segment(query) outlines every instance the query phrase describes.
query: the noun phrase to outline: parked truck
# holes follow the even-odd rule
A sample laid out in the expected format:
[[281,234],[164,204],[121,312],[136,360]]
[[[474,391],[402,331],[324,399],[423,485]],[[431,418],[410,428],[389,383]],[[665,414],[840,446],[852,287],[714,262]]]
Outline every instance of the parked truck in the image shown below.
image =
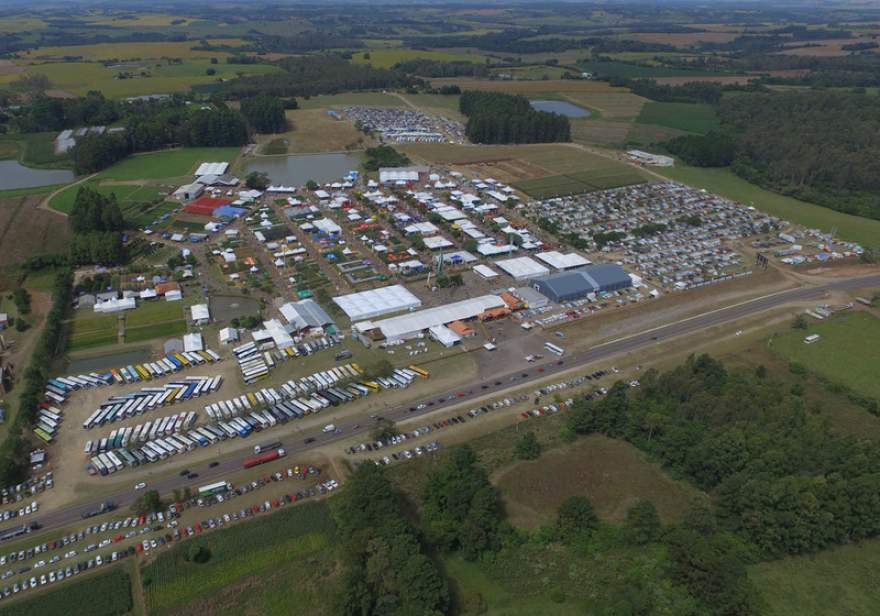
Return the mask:
[[243,465],[247,469],[284,457],[286,455],[286,451],[282,448],[277,448],[246,458]]
[[253,447],[254,454],[259,454],[273,449],[277,449],[282,447],[282,442],[274,442],[266,444],[258,445]]

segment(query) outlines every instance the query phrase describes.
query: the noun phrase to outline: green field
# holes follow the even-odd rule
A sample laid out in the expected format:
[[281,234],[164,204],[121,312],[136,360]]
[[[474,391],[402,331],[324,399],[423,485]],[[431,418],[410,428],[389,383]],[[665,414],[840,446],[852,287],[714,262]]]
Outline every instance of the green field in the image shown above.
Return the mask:
[[877,614],[880,603],[880,587],[877,583],[877,572],[880,568],[880,540],[875,539],[833,549],[814,555],[787,558],[782,560],[758,564],[750,568],[749,577],[758,590],[767,607],[765,616],[824,616],[829,614],[852,616],[872,616]]
[[166,338],[183,335],[187,332],[186,322],[183,320],[133,327],[126,326],[125,333],[125,343],[133,343],[147,341],[159,338]]
[[693,133],[703,134],[719,128],[720,124],[715,110],[712,106],[704,104],[672,103],[649,101],[642,108],[637,120],[639,124],[657,125]]
[[519,190],[536,199],[545,199],[555,197],[592,192],[641,183],[645,179],[635,170],[630,171],[622,169],[615,172],[594,172],[590,171],[559,175],[519,181],[512,184]]
[[[196,86],[218,84],[220,80],[229,80],[235,78],[239,72],[250,75],[280,72],[279,66],[265,64],[241,65],[224,63],[211,64],[208,58],[185,59],[181,64],[157,63],[153,61],[139,62],[134,67],[111,68],[97,62],[50,62],[28,65],[24,73],[0,75],[0,89],[7,87],[22,75],[46,75],[54,89],[77,95],[84,95],[90,90],[99,90],[110,99],[151,94],[185,92]],[[123,70],[138,76],[126,79],[118,79],[117,75]],[[205,74],[209,68],[215,71],[214,75]],[[140,71],[146,71],[149,76],[140,76]]]
[[678,164],[670,168],[659,168],[655,170],[673,180],[701,188],[747,205],[751,205],[770,214],[810,228],[818,228],[828,233],[835,227],[839,237],[870,247],[880,247],[880,221],[845,214],[824,207],[785,196],[763,189],[740,178],[727,168],[697,168]]
[[116,180],[125,181],[170,178],[178,178],[192,174],[201,162],[227,162],[232,163],[239,153],[239,148],[183,148],[130,156],[99,174],[98,179]]
[[[835,383],[839,383],[865,395],[880,399],[880,379],[878,375],[878,350],[880,346],[880,319],[863,311],[836,315],[826,320],[817,322],[808,317],[809,325],[808,330],[793,330],[774,338],[771,344],[774,351],[780,354],[790,361],[802,364],[809,370],[826,378]],[[803,343],[804,337],[811,334],[820,334],[820,339],[812,344]]]
[[[143,576],[150,614],[183,613],[228,614],[302,614],[321,613],[316,597],[326,590],[327,575],[332,569],[335,526],[324,502],[292,507],[175,545],[144,568]],[[189,561],[185,558],[194,545],[200,545],[210,551],[210,560],[201,564]],[[328,609],[327,603],[320,602],[321,608]]]
[[[479,54],[460,53],[436,50],[413,49],[402,47],[400,48],[375,48],[362,52],[358,51],[353,54],[352,61],[357,64],[370,64],[376,68],[389,68],[396,64],[407,60],[426,59],[443,62],[461,61],[483,63],[485,57]],[[369,54],[369,58],[365,58],[365,54]]]
[[54,140],[57,134],[56,132],[42,132],[38,133],[10,134],[0,135],[0,159],[16,159],[26,166],[40,168],[70,168],[71,164],[68,156],[56,156],[54,152]]
[[125,217],[133,220],[139,218],[139,210],[133,207],[137,204],[153,201],[159,197],[162,193],[158,187],[151,185],[129,184],[101,184],[95,180],[91,180],[82,184],[73,185],[55,195],[49,202],[51,208],[61,212],[68,213],[72,210],[76,196],[80,188],[87,186],[103,195],[108,196],[114,193]]
[[126,569],[117,564],[110,571],[99,573],[89,573],[78,579],[50,589],[43,589],[39,592],[26,592],[27,598],[19,601],[6,600],[0,610],[0,616],[116,616],[129,613],[133,607],[131,579]]

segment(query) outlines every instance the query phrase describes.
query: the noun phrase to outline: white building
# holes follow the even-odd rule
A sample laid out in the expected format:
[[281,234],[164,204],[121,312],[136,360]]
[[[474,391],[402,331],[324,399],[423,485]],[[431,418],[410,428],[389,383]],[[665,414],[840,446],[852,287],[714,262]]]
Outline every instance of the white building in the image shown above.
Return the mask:
[[239,333],[237,329],[230,327],[220,329],[218,337],[220,344],[230,344],[239,341]]
[[202,162],[194,174],[197,177],[212,175],[219,176],[225,174],[229,166],[229,162]]
[[560,270],[565,270],[591,264],[591,261],[575,253],[564,254],[557,251],[547,251],[534,254],[535,258],[540,260],[554,268]]
[[332,299],[353,322],[361,320],[370,319],[386,314],[414,309],[421,306],[421,300],[403,286],[398,284],[336,297]]
[[190,307],[192,321],[198,324],[207,324],[210,320],[210,314],[208,304],[196,304]]
[[495,263],[498,267],[504,271],[516,280],[521,280],[543,276],[549,274],[549,269],[529,257],[519,257],[505,260],[500,260]]
[[189,333],[184,335],[184,351],[189,352],[200,351],[204,350],[203,339],[201,333]]
[[674,166],[674,160],[672,157],[655,154],[639,150],[629,150],[627,153],[632,160],[642,164],[654,166],[669,167]]
[[94,305],[94,312],[103,313],[113,313],[136,308],[136,301],[134,297],[129,297],[121,299],[113,299],[97,302]]

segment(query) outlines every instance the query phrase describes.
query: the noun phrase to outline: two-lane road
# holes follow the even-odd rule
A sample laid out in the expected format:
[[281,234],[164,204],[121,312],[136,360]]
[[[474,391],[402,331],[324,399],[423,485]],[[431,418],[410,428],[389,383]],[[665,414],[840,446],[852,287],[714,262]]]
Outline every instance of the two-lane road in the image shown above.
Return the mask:
[[[412,411],[422,400],[413,401],[408,405],[385,409],[380,415],[393,420],[401,420],[429,413],[489,394],[501,395],[505,390],[548,377],[556,370],[568,370],[608,359],[643,348],[790,304],[818,298],[831,291],[880,286],[880,274],[866,277],[843,279],[821,285],[794,289],[733,305],[596,346],[588,350],[566,354],[561,367],[558,359],[532,364],[517,371],[495,376],[489,380],[464,382],[456,389],[464,395],[449,394],[433,401],[433,405]],[[362,412],[344,424],[337,423],[343,432],[324,434],[317,428],[311,433],[298,434],[296,442],[290,436],[282,439],[289,456],[370,430],[369,412]],[[103,501],[111,500],[121,507],[129,506],[138,495],[130,487],[107,495],[103,499],[73,505],[41,515],[37,520],[45,528],[59,528],[79,521],[83,512],[93,510]],[[213,469],[203,462],[199,467],[193,466],[189,469],[200,474],[197,480],[190,480],[182,476],[172,476],[150,481],[149,487],[163,494],[221,477],[242,469],[242,458],[222,460]]]

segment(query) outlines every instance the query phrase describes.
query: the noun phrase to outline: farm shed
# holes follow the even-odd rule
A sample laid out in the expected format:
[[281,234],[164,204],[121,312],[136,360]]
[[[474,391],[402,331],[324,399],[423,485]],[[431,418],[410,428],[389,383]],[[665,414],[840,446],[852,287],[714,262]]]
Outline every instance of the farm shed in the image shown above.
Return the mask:
[[184,351],[189,352],[200,351],[204,350],[203,339],[201,333],[189,333],[184,335],[183,342],[184,340]]
[[229,166],[229,162],[205,162],[200,164],[194,175],[197,177],[206,176],[222,176],[227,170]]
[[620,290],[632,286],[632,282],[628,274],[619,266],[612,264],[602,264],[589,266],[545,276],[534,281],[534,288],[554,302],[563,302],[582,298],[591,293]]
[[172,194],[174,198],[179,201],[190,201],[200,196],[204,190],[204,185],[198,182],[192,182],[194,183],[187,184],[180,187]]
[[448,327],[444,325],[437,325],[429,328],[429,332],[430,336],[445,347],[450,348],[461,341],[461,337]]
[[198,324],[207,324],[210,320],[210,313],[208,304],[195,304],[190,307],[192,321]]
[[486,279],[491,279],[497,277],[499,274],[486,265],[480,264],[475,266],[474,266],[473,270],[482,277]]
[[353,321],[369,319],[386,314],[417,308],[421,306],[421,301],[402,285],[392,285],[384,287],[336,297],[332,299],[345,313]]

